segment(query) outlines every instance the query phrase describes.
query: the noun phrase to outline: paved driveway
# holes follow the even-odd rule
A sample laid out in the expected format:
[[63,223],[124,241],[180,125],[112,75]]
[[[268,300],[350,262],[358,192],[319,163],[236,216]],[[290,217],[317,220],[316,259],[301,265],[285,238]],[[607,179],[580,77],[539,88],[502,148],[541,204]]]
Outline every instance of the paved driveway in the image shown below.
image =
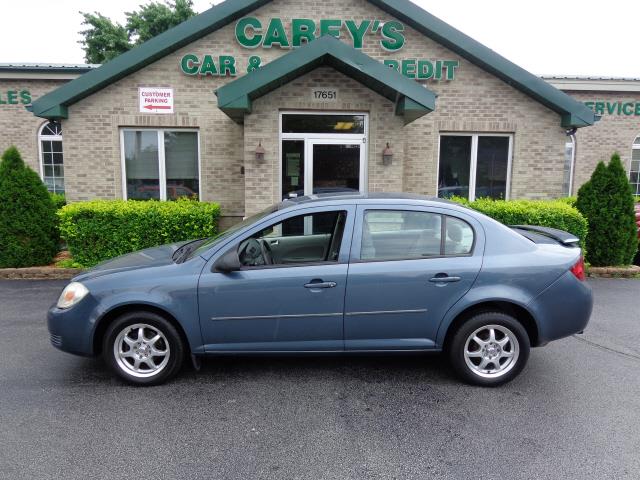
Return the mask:
[[279,358],[209,360],[199,374],[187,367],[180,378],[168,385],[152,388],[131,388],[114,379],[99,360],[77,358],[51,348],[43,317],[64,284],[59,282],[0,282],[0,478],[139,478],[150,479],[177,478],[252,479],[257,478],[344,479],[398,478],[597,479],[640,479],[640,280],[593,280],[596,303],[593,320],[584,336],[568,338],[533,351],[528,366],[517,380],[500,389],[483,389],[459,384],[440,357]]

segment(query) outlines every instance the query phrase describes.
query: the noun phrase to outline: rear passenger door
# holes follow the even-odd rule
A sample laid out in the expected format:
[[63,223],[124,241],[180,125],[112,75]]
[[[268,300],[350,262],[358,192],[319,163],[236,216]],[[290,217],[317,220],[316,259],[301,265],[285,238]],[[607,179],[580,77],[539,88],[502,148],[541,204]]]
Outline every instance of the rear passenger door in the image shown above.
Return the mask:
[[345,346],[346,350],[426,349],[433,348],[439,323],[448,309],[467,292],[475,280],[481,267],[484,247],[484,236],[481,226],[470,216],[449,209],[391,205],[370,206],[358,206],[349,269],[345,305]]

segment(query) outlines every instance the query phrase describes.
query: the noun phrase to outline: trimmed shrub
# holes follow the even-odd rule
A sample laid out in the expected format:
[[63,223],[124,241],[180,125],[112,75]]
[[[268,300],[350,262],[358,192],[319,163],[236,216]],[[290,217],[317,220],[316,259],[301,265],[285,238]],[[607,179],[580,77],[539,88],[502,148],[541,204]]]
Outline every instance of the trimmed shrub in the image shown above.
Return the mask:
[[561,197],[556,200],[563,203],[575,208],[576,207],[577,197]]
[[587,221],[580,212],[563,201],[553,200],[517,200],[507,201],[484,198],[471,202],[463,198],[458,197],[453,200],[480,212],[506,225],[536,225],[554,228],[569,232],[580,239],[581,245],[584,250],[588,229]]
[[97,200],[66,205],[58,213],[60,221],[60,231],[69,248],[73,261],[86,267],[92,266],[102,261],[130,252],[163,244],[212,236],[218,232],[217,224],[220,213],[219,204],[199,202],[194,200],[181,199],[176,201],[167,202],[149,201]]
[[577,209],[588,219],[589,233],[587,240],[587,248],[589,252],[589,262],[595,266],[610,266],[627,265],[631,263],[638,247],[638,243],[635,222],[634,201],[630,184],[620,158],[616,152],[612,157],[608,167],[601,161],[597,166],[590,180],[581,187],[578,192]]
[[0,268],[37,266],[50,264],[57,251],[58,241],[58,233],[56,227],[55,207],[46,188],[37,173],[25,165],[18,150],[13,146],[3,153],[0,168]]
[[53,203],[57,211],[61,208],[66,205],[66,199],[64,195],[62,194],[54,193],[50,193],[50,196]]

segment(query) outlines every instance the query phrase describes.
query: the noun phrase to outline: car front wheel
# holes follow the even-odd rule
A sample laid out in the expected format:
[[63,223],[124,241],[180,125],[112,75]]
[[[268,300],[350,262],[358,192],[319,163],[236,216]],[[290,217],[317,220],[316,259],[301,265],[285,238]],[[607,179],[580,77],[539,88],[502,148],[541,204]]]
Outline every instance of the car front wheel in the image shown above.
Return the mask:
[[530,343],[526,330],[514,317],[500,312],[485,312],[473,316],[462,324],[454,334],[448,347],[448,354],[452,365],[457,374],[468,383],[488,387],[501,385],[512,380],[522,371],[529,357]]
[[140,311],[127,313],[117,318],[108,328],[104,338],[103,353],[105,361],[115,373],[127,382],[138,385],[158,385],[173,377],[179,370],[182,364],[184,355],[184,346],[179,334],[171,323],[161,316],[151,312]]

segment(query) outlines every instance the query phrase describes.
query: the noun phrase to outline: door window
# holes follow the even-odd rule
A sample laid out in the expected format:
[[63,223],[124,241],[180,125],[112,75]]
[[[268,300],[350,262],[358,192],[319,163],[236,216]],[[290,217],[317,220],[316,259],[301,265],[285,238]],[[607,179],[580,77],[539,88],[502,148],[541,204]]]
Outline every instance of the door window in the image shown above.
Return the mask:
[[324,262],[336,262],[339,256],[346,219],[347,211],[330,211],[305,215],[295,216],[267,227],[241,242],[238,248],[238,253],[241,264],[246,267],[260,267],[274,265],[319,263]]
[[474,242],[474,235],[473,230],[467,222],[454,217],[427,212],[402,210],[368,210],[364,214],[360,259],[371,261],[417,259],[448,255],[467,255],[471,253]]
[[313,144],[313,184],[312,188],[313,194],[345,192],[352,191],[357,193],[360,189],[360,144],[328,144],[320,143],[318,144]]

